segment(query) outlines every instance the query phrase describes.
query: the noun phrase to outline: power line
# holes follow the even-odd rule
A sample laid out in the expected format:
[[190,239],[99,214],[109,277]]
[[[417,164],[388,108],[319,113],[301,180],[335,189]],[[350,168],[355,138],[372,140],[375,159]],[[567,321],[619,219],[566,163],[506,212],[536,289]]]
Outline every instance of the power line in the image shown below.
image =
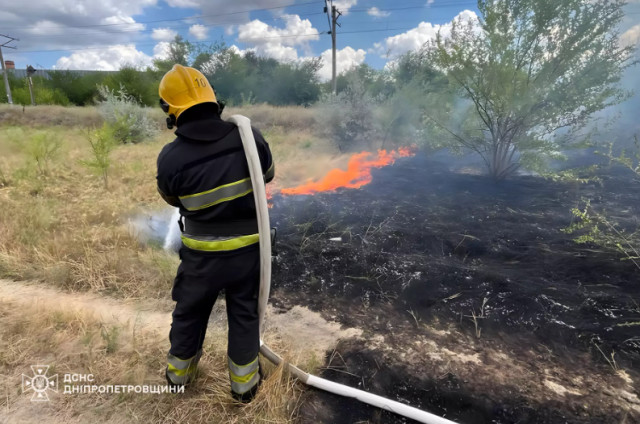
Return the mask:
[[[421,9],[446,8],[459,7],[472,6],[477,5],[477,2],[472,2],[465,0],[464,2],[458,3],[435,3],[430,5],[414,6],[392,8],[388,8],[382,9],[378,8],[377,10],[381,12],[389,12],[402,10]],[[369,12],[370,8],[366,9],[360,8],[362,9],[350,9],[348,13],[362,13]]]
[[[92,47],[60,49],[40,50],[21,50],[21,53],[35,53],[58,52],[76,51],[93,50],[98,50],[113,46],[113,44],[106,44],[102,45],[97,45]],[[248,41],[257,41],[267,39],[292,38],[317,36],[325,34],[328,32],[317,32],[315,33],[301,34],[263,37],[253,38],[245,38],[239,41],[241,42]],[[116,45],[128,45],[133,44],[137,47],[146,46],[154,46],[158,44],[158,42],[154,42],[150,43],[120,43]],[[192,44],[200,44],[217,42],[217,40],[208,39],[210,40],[203,40],[190,43]]]

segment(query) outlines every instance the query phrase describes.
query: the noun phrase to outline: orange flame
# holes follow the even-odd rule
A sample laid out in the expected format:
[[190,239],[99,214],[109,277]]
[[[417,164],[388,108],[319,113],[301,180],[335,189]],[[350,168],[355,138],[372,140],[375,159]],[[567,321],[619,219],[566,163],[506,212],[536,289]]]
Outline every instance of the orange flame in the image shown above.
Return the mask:
[[318,192],[333,191],[339,188],[359,188],[370,183],[372,180],[371,170],[374,168],[379,168],[393,164],[397,158],[413,156],[415,154],[410,148],[400,148],[396,151],[378,150],[377,156],[373,157],[375,153],[365,152],[354,154],[349,160],[346,171],[338,168],[330,170],[321,180],[314,182],[312,181],[297,187],[283,189],[279,192],[283,195],[296,195],[313,194]]

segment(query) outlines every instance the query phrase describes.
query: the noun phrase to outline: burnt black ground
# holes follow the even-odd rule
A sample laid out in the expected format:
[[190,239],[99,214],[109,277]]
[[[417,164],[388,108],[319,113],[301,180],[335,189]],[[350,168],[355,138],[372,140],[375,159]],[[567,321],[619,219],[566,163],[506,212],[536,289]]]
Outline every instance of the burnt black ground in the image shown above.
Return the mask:
[[[596,344],[607,354],[615,350],[617,363],[625,369],[640,370],[640,327],[619,325],[640,321],[640,272],[633,264],[595,246],[577,245],[561,230],[571,224],[571,210],[585,198],[625,228],[634,229],[640,210],[640,183],[622,168],[600,170],[601,183],[557,183],[533,176],[519,176],[497,183],[483,176],[451,171],[448,164],[419,155],[375,171],[373,182],[362,189],[273,199],[272,223],[279,228],[278,255],[274,263],[272,303],[286,308],[301,303],[347,326],[363,328],[366,334],[387,334],[410,341],[417,322],[445,326],[453,323],[471,336],[477,331],[469,316],[481,314],[482,339],[498,338],[515,346],[547,346],[565,357],[568,364],[576,354],[589,353],[595,362],[608,367]],[[500,399],[471,391],[453,375],[437,376],[424,374],[405,365],[401,360],[372,368],[382,356],[362,341],[345,341],[338,348],[345,369],[359,378],[327,368],[324,376],[413,404],[464,423],[498,422],[613,422],[596,413],[576,418],[575,411],[555,403],[532,404],[532,400],[513,395]],[[390,414],[330,395],[315,393],[301,413],[302,422],[350,423],[357,422],[407,422]]]

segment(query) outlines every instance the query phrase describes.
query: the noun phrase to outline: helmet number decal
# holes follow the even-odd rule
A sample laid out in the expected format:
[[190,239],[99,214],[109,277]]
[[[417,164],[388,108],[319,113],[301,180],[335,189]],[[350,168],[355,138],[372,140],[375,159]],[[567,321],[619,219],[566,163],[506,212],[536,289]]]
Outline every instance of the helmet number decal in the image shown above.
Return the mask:
[[207,85],[206,80],[203,78],[196,78],[194,79],[198,87],[206,87]]

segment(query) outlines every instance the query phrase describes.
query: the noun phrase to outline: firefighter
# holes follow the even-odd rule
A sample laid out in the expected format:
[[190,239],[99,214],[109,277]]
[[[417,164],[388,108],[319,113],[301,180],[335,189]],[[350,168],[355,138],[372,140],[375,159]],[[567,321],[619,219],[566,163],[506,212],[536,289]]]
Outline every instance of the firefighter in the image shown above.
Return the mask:
[[[228,325],[228,363],[232,396],[239,401],[248,402],[255,396],[261,376],[258,359],[259,343],[258,293],[259,289],[259,241],[256,212],[248,166],[238,129],[235,124],[223,121],[220,116],[224,105],[217,101],[213,88],[201,72],[193,68],[176,65],[163,77],[159,87],[160,105],[166,114],[168,128],[177,127],[175,140],[164,147],[157,159],[157,183],[159,193],[168,204],[179,208],[182,245],[179,251],[180,261],[172,291],[172,298],[176,303],[169,337],[171,346],[165,375],[170,385],[186,385],[193,380],[200,357],[210,314],[219,292],[224,290],[226,301]],[[265,184],[274,178],[274,165],[269,147],[259,131],[253,128],[253,133],[259,153]]]

